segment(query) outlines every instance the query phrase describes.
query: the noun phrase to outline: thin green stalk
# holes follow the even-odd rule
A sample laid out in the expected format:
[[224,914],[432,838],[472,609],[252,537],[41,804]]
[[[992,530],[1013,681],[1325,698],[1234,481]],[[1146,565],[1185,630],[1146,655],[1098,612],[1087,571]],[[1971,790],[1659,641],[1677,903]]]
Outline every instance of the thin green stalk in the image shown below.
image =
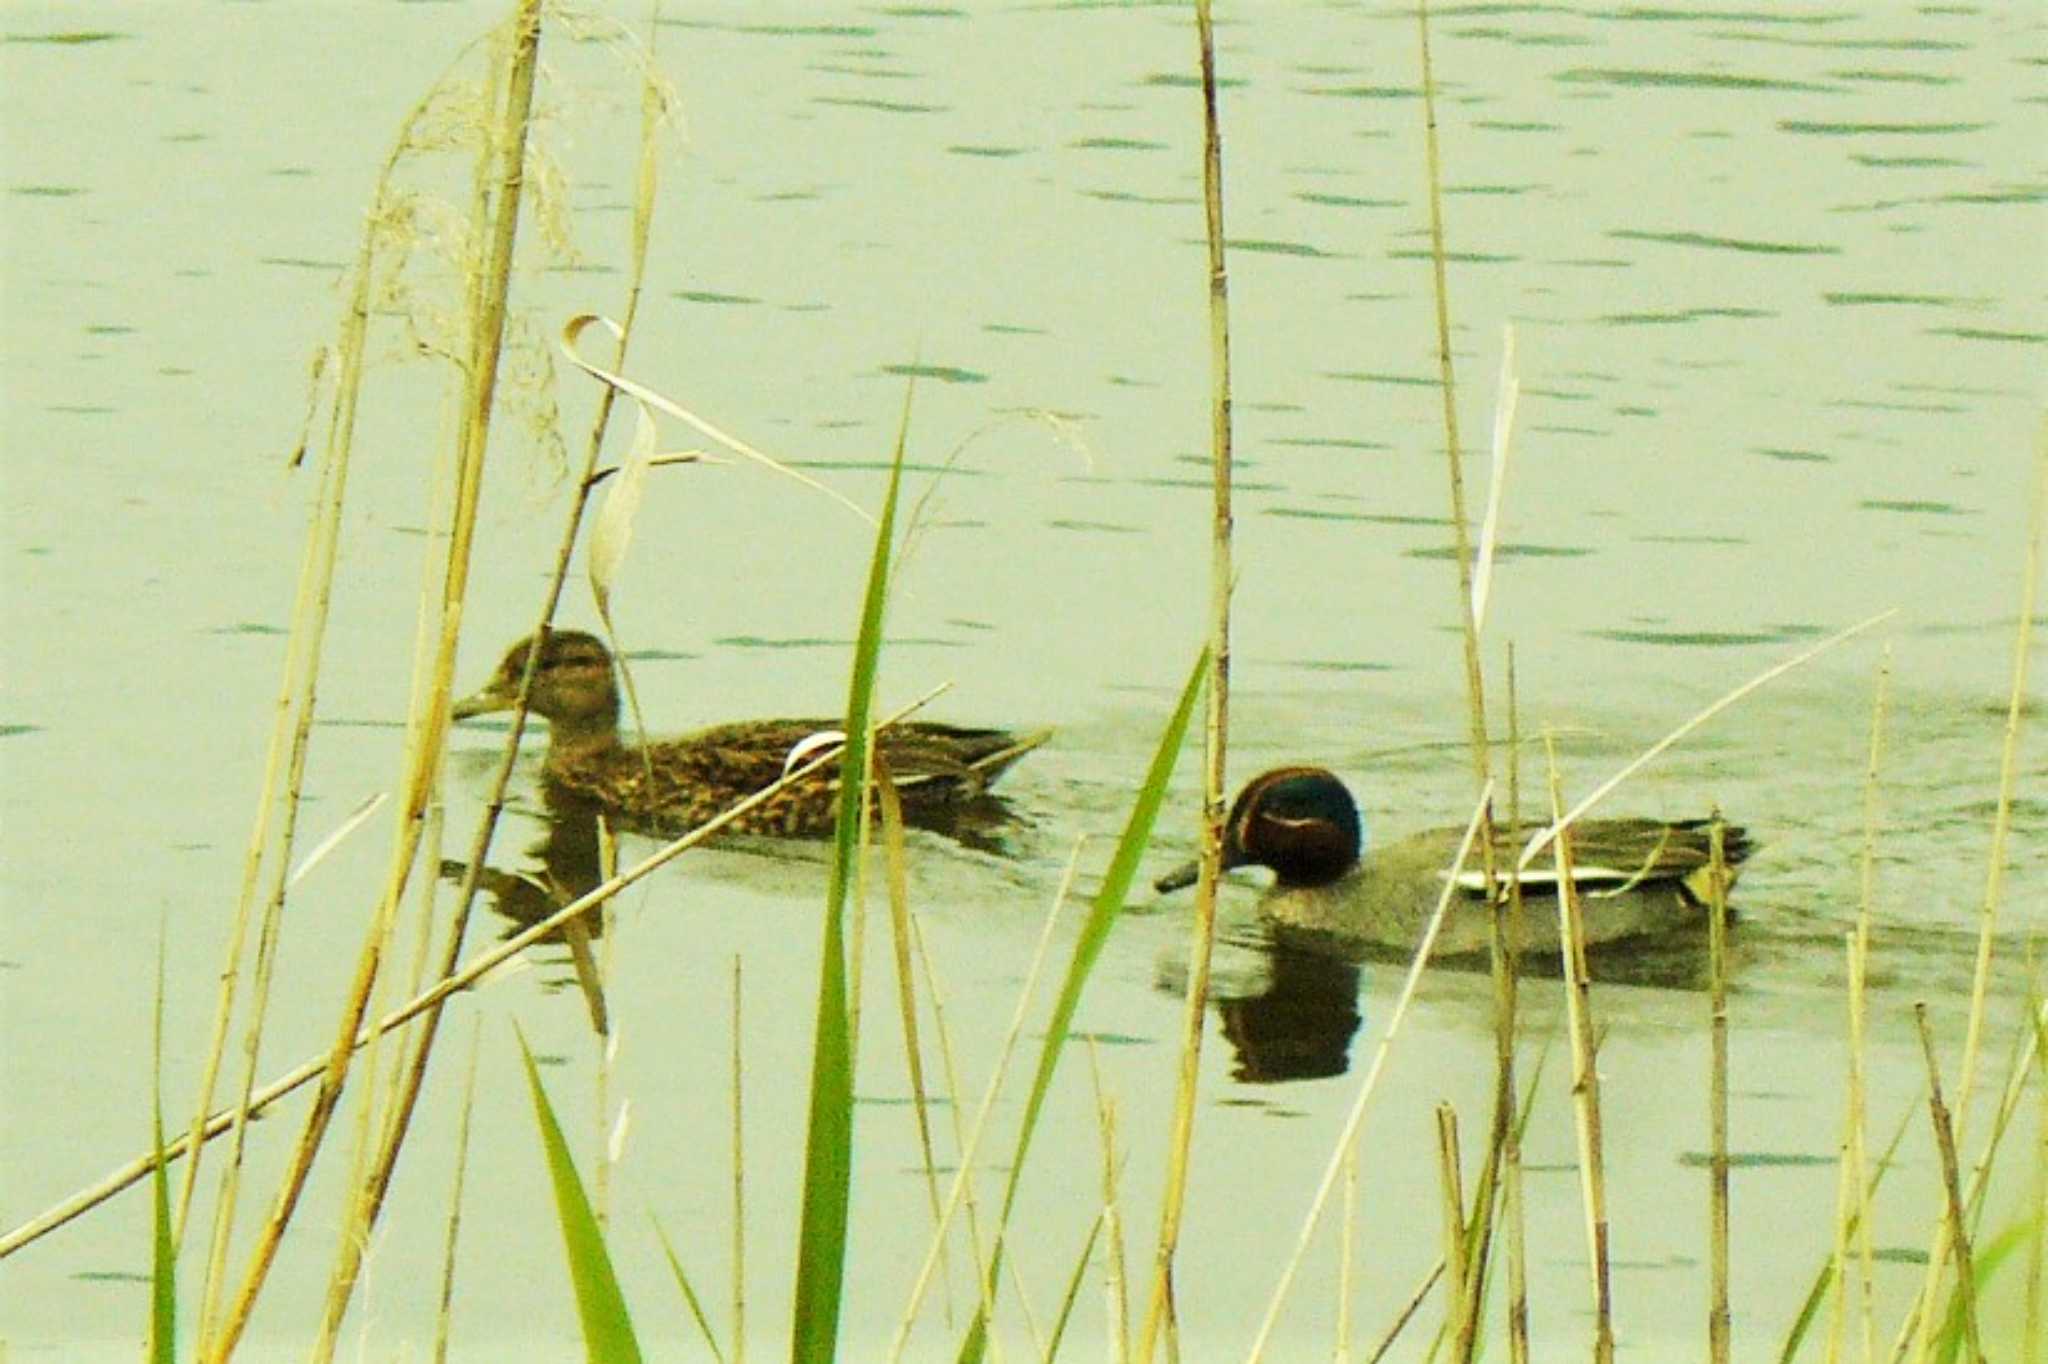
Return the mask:
[[[1210,674],[1211,661],[1206,648],[1198,654],[1173,713],[1165,727],[1108,868],[1078,936],[1040,1048],[1039,1059],[1014,1146],[988,1266],[981,1280],[987,1287],[984,1302],[992,1302],[1003,1256],[1004,1238],[1017,1197],[1030,1148],[1058,1062],[1088,978],[1123,907],[1151,833],[1187,729],[1201,684]],[[990,1320],[985,1310],[978,1310],[957,1355],[962,1364],[974,1364],[984,1356]],[[896,1348],[900,1350],[904,1332],[900,1328]]]
[[734,1364],[744,1364],[746,1336],[745,1171],[744,1153],[743,1086],[742,971],[741,956],[734,954],[732,970],[731,1039],[731,1148],[732,1188],[731,1303]]
[[[892,1362],[901,1358],[935,1268],[944,1254],[942,1244],[956,1209],[966,1206],[971,1248],[977,1267],[981,1262],[981,1242],[972,1179],[987,1126],[1023,1028],[1059,913],[1067,902],[1085,841],[1078,839],[1053,896],[1032,954],[993,1068],[976,1107],[971,1126],[962,1132],[957,1101],[952,1107],[957,1155],[954,1175],[943,1210],[886,1356]],[[956,1096],[964,1093],[945,1021],[945,995],[917,920],[912,919],[915,941],[933,1004],[948,1092]],[[974,1275],[982,1318],[992,1319],[994,1304],[993,1276]]]
[[481,1017],[474,1021],[469,1059],[458,1118],[454,1172],[444,1246],[433,1355],[435,1364],[446,1364],[452,1328],[452,1309],[459,1238],[478,1062],[480,1054]]
[[[912,952],[905,825],[900,796],[886,763],[878,752],[875,764],[883,838],[892,946],[897,979],[897,994],[907,1070],[929,1207],[935,1227],[940,1219],[942,1204],[931,1132],[928,1098],[921,1046]],[[950,1283],[950,1268],[942,1262],[941,1277]]]
[[[152,1238],[151,1309],[146,1338],[146,1357],[154,1364],[176,1364],[177,1251],[166,1171],[160,1159],[153,1177],[153,1233]],[[152,1049],[152,1138],[160,1158],[165,1139],[162,1092],[163,1024],[165,988],[165,924],[160,920],[153,1012]]]

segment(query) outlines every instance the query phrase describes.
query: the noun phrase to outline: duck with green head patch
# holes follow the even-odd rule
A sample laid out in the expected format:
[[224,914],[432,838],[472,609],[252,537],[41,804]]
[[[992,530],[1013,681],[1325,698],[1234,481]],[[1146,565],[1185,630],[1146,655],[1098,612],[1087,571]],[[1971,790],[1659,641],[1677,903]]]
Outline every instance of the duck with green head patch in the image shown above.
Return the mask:
[[[1461,828],[1422,831],[1368,853],[1358,807],[1342,781],[1324,768],[1301,766],[1271,770],[1247,784],[1233,805],[1224,830],[1224,867],[1259,865],[1272,869],[1276,879],[1259,904],[1260,917],[1288,935],[1349,952],[1412,953],[1435,907],[1463,836]],[[1588,948],[1656,938],[1702,924],[1710,860],[1710,821],[1609,818],[1578,821],[1570,829],[1574,873]],[[1436,942],[1435,957],[1473,957],[1490,951],[1492,925],[1477,851],[1468,859]],[[1555,953],[1556,870],[1547,852],[1521,874],[1527,919],[1522,936],[1524,954]],[[1723,825],[1723,855],[1730,884],[1753,848],[1742,827]],[[1495,866],[1508,869],[1540,826],[1495,832]],[[1190,864],[1160,878],[1155,887],[1164,893],[1194,882],[1195,866]]]
[[[549,721],[549,742],[543,775],[554,793],[589,803],[623,828],[667,837],[687,832],[782,777],[793,751],[820,735],[838,736],[841,719],[769,719],[726,724],[640,745],[626,742],[619,735],[619,698],[612,655],[601,638],[578,631],[556,631],[546,636],[529,698],[529,711]],[[978,798],[1014,761],[1049,738],[1050,730],[1026,734],[907,721],[879,731],[878,753],[900,793],[906,822],[927,827],[948,828],[963,807]],[[733,832],[791,836],[829,835],[836,817],[838,765],[832,763],[733,821]],[[452,706],[455,720],[513,708],[532,645],[531,638],[512,645],[487,685]]]

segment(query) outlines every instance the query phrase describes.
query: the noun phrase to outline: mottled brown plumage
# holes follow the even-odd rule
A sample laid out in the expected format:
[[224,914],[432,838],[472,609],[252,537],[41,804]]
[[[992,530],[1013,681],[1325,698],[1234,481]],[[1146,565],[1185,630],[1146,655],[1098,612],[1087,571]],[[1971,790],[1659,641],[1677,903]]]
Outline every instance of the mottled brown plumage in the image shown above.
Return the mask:
[[[772,719],[725,724],[641,745],[621,741],[613,658],[602,640],[585,632],[561,631],[547,637],[529,699],[530,711],[549,720],[550,741],[543,774],[557,793],[590,803],[623,827],[668,837],[689,831],[780,778],[793,749],[812,736],[839,733],[841,719]],[[1003,730],[963,728],[928,722],[906,722],[880,731],[877,753],[900,793],[907,822],[945,826],[961,805],[981,795],[1015,760],[1047,739],[1049,730],[1019,736]],[[827,835],[834,826],[838,796],[837,764],[830,764],[733,821],[733,832],[793,836]],[[489,684],[452,707],[456,719],[513,708],[532,642],[525,639],[510,647]]]

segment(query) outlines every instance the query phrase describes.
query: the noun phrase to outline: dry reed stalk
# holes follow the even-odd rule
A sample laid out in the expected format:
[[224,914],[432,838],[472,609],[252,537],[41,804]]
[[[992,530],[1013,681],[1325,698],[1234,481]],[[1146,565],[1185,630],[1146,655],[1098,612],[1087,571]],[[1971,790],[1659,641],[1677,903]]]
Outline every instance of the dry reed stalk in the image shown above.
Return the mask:
[[[396,1010],[360,1028],[353,1042],[357,1048],[426,1014],[453,995],[471,987],[521,952],[559,930],[563,923],[594,908],[691,849],[718,835],[735,821],[839,759],[837,749],[826,749],[687,833],[661,846],[635,865],[526,928],[483,951]],[[6,1258],[145,1178],[159,1165],[155,1152],[127,1163],[0,1237],[0,1259]],[[330,1059],[324,1055],[305,1061],[256,1092],[248,1109],[252,1117],[326,1071]],[[951,685],[943,683],[893,713],[878,728],[888,727],[929,703]],[[200,1137],[203,1143],[229,1130],[234,1111],[224,1109],[208,1117]],[[165,1162],[187,1154],[189,1134],[167,1144],[161,1155]]]
[[[528,654],[499,763],[490,780],[483,814],[473,837],[439,967],[444,978],[457,969],[470,915],[516,762],[528,715],[528,702],[542,651],[535,647]],[[655,149],[667,109],[666,98],[654,75],[651,28],[642,106],[641,155],[634,206],[627,293],[620,323],[615,328],[614,368],[622,368],[641,297],[655,186]],[[441,1011],[436,1005],[421,1023],[398,1097],[392,1104],[388,1136],[361,1195],[367,1231],[378,1219],[415,1110],[438,1033]],[[598,478],[597,462],[619,390],[605,383],[600,392],[587,443],[582,475],[576,483],[555,561],[533,635],[544,643],[561,597],[585,509]],[[359,1265],[347,1253],[331,1273],[327,1317],[336,1324],[345,1311]],[[599,1032],[604,1032],[602,995],[591,991],[585,971],[589,943],[578,919],[566,926]],[[477,194],[481,203],[486,183],[480,161]]]
[[1430,52],[1428,4],[1422,0],[1417,9],[1422,100],[1425,119],[1425,163],[1427,175],[1437,354],[1449,478],[1450,516],[1457,564],[1472,757],[1476,782],[1482,785],[1488,780],[1488,746],[1486,740],[1483,677],[1473,605],[1471,548],[1468,534],[1450,323],[1439,139],[1433,68]]
[[1117,1148],[1117,1107],[1114,1097],[1104,1090],[1097,1046],[1091,1036],[1088,1047],[1091,1078],[1097,1106],[1098,1130],[1102,1154],[1103,1225],[1106,1236],[1105,1263],[1105,1318],[1108,1341],[1106,1355],[1112,1364],[1124,1364],[1131,1352],[1127,1271],[1123,1238]]
[[[936,1226],[941,1208],[919,1031],[914,969],[912,959],[907,854],[900,796],[888,765],[875,746],[871,746],[884,834],[885,868],[900,1021],[929,1209]],[[940,1279],[950,1287],[950,1266],[941,1262]]]
[[[1986,1144],[1983,1156],[1972,1167],[1970,1185],[1962,1201],[1967,1209],[1980,1208],[1996,1150],[2024,1098],[2027,1085],[2048,1052],[2048,999],[2035,1003],[2030,1027],[2021,1034],[2025,1044],[2016,1046],[2016,1054],[2007,1083],[1993,1114],[1992,1135]],[[1921,1319],[1918,1297],[1901,1324],[1889,1358],[1895,1361],[1903,1358],[1917,1336]],[[1878,1174],[1883,1174],[1900,1139],[1896,1133],[1890,1147],[1878,1163]],[[1945,1261],[1952,1253],[1945,1239],[1939,1239]]]
[[1715,1364],[1726,1364],[1730,1357],[1729,1233],[1728,1068],[1727,936],[1728,922],[1728,873],[1725,852],[1725,826],[1718,806],[1712,811],[1709,832],[1709,883],[1710,1067],[1709,1088],[1710,1162],[1710,1206],[1709,1229],[1710,1297],[1708,1317],[1709,1358]]
[[1228,283],[1225,259],[1221,141],[1210,0],[1196,0],[1195,11],[1203,101],[1203,177],[1206,230],[1211,383],[1210,400],[1213,507],[1211,527],[1209,640],[1210,663],[1204,725],[1203,800],[1199,864],[1174,1107],[1151,1289],[1135,1355],[1142,1364],[1150,1364],[1168,1313],[1174,1260],[1183,1216],[1214,940],[1217,884],[1222,871],[1230,657],[1230,598],[1232,583],[1232,437]]
[[[968,1185],[979,1146],[1015,1050],[1060,911],[1064,905],[1076,873],[1082,842],[1077,842],[1045,918],[996,1063],[977,1108],[971,1130],[961,1150],[955,1175],[940,1219],[891,1342],[887,1359],[900,1359],[940,1254],[940,1244]],[[988,1339],[993,1342],[993,1299],[987,1275],[978,1272],[973,1276],[980,1287],[983,1319],[988,1325]],[[952,1089],[957,1109],[958,1089]]]
[[480,1053],[481,1017],[474,1020],[471,1047],[456,1135],[456,1157],[447,1229],[444,1241],[442,1270],[437,1308],[433,1357],[435,1364],[446,1364],[451,1331],[456,1259],[478,1063]]
[[[1493,828],[1489,809],[1484,857],[1485,880],[1495,898],[1489,921],[1489,963],[1494,993],[1495,1088],[1488,1142],[1475,1193],[1469,1234],[1470,1246],[1459,1291],[1461,1310],[1450,1335],[1453,1361],[1466,1364],[1477,1356],[1495,1240],[1495,1217],[1502,1195],[1502,1168],[1510,1160],[1519,1161],[1518,1114],[1515,1075],[1515,1049],[1518,1025],[1518,962],[1523,946],[1522,892],[1519,870],[1510,867],[1503,878],[1492,856]],[[1506,657],[1509,804],[1511,827],[1520,829],[1519,734],[1513,645],[1509,644]],[[1505,416],[1495,447],[1505,466],[1506,424],[1511,421],[1513,383],[1510,371],[1504,368],[1502,385]],[[1480,552],[1482,568],[1490,561],[1492,533],[1498,515],[1495,503]]]
[[1524,1190],[1518,1138],[1511,1136],[1504,1167],[1503,1214],[1508,1224],[1508,1305],[1506,1313],[1510,1364],[1529,1364],[1530,1354],[1524,1225]]
[[[1597,1364],[1611,1364],[1613,1357],[1612,1306],[1599,1082],[1582,916],[1573,881],[1569,836],[1557,836],[1552,843],[1559,892],[1560,954],[1566,994],[1568,1026],[1573,1047],[1573,1097],[1592,1284],[1595,1325],[1593,1357]],[[1545,739],[1554,828],[1566,824],[1553,736],[1546,732]]]
[[[1984,895],[1979,916],[1979,932],[1960,1077],[1956,1091],[1954,1140],[1962,1146],[1980,1053],[1992,958],[1997,908],[2001,896],[2013,799],[2018,770],[2018,739],[2027,703],[2026,686],[2041,556],[2044,509],[2048,509],[2048,416],[2044,416],[2037,438],[2033,486],[2024,556],[2023,580],[2015,635],[2010,687]],[[1920,1298],[1921,1339],[1927,1339],[1942,1265],[1947,1258],[1949,1229],[1945,1221],[1936,1233]],[[1990,1165],[1988,1150],[1976,1167],[1980,1176]]]
[[[284,806],[271,890],[265,898],[249,1021],[245,1034],[245,1078],[238,1094],[236,1132],[216,1205],[197,1320],[199,1349],[205,1348],[223,1275],[245,1141],[246,1107],[257,1066],[270,977],[297,820],[337,556],[361,374],[371,245],[366,235],[344,333],[342,372],[296,592],[291,636],[267,754],[258,810],[246,851],[238,908],[227,948],[214,1023],[188,1140],[203,1125],[217,1085],[254,898],[277,796],[280,757],[284,752]],[[182,1180],[173,1243],[180,1243],[200,1169],[195,1159]]]
[[[1872,917],[1876,896],[1876,853],[1892,649],[1888,640],[1881,654],[1875,686],[1863,799],[1863,838],[1859,861],[1859,902],[1856,923],[1846,942],[1849,1021],[1848,1089],[1843,1178],[1845,1219],[1853,1214],[1859,1274],[1859,1317],[1863,1359],[1875,1360],[1874,1265],[1870,1228],[1869,1177],[1867,1169],[1867,1056],[1864,1033],[1867,1016],[1865,993]],[[1848,1292],[1847,1259],[1849,1223],[1845,1220],[1837,1234],[1837,1296],[1829,1347],[1831,1358],[1838,1351],[1846,1328]]]
[[2037,441],[2033,486],[2024,556],[2023,580],[2013,647],[2010,690],[2005,719],[1997,793],[1961,1074],[1956,1091],[1957,1139],[1960,1143],[1974,1086],[1981,1045],[1998,903],[2001,896],[2014,793],[2018,775],[2020,723],[2026,711],[2028,667],[2040,569],[2044,515],[2048,515],[2048,415],[2044,415]]
[[1530,838],[1517,858],[1516,870],[1525,869],[1564,829],[1569,827],[1627,780],[1696,729],[1754,691],[1898,614],[1894,607],[1844,629],[1746,681],[1675,728]]
[[[1529,1354],[1525,1224],[1521,1182],[1520,1118],[1512,1086],[1518,998],[1518,974],[1511,965],[1498,976],[1497,1011],[1506,1015],[1505,1046],[1498,1041],[1497,1067],[1509,1083],[1505,1097],[1510,1121],[1498,1135],[1503,1173],[1503,1215],[1507,1220],[1508,1295],[1507,1316],[1511,1364],[1527,1364]],[[1508,726],[1507,775],[1510,826],[1519,832],[1522,826],[1519,711],[1514,643],[1510,641],[1506,650],[1506,682]],[[1510,944],[1514,957],[1520,957],[1524,929],[1522,884],[1518,868],[1510,868],[1507,880]]]
[[1456,1114],[1449,1103],[1440,1103],[1436,1110],[1441,1200],[1443,1217],[1444,1259],[1447,1288],[1443,1336],[1453,1336],[1467,1317],[1464,1301],[1467,1274],[1464,1202]]
[[[920,968],[924,972],[945,1081],[955,1152],[967,1147],[966,1121],[956,1097],[963,1091],[945,1012],[945,994],[919,920],[914,915],[909,922]],[[985,1263],[978,1201],[972,1180],[964,1188],[963,1201],[971,1265]],[[947,1249],[941,1246],[940,1257],[946,1324],[953,1325],[953,1290]],[[990,1308],[984,1293],[978,1305],[985,1312]],[[982,1276],[975,1274],[977,1284],[983,1283]]]
[[733,1364],[744,1364],[746,1303],[744,1119],[743,1115],[743,985],[741,957],[736,952],[732,965],[731,1027],[731,1126],[732,1206],[731,1291]]
[[[238,902],[221,973],[222,984],[187,1144],[197,1149],[213,1101],[264,854],[286,751],[290,750],[289,769],[302,774],[331,593],[366,352],[375,233],[366,231],[351,271],[350,293],[336,345],[339,370],[322,463],[295,592],[291,634],[266,751],[257,814],[245,852]],[[425,109],[424,101],[409,114],[376,180],[380,194],[391,178]],[[202,1161],[192,1160],[181,1183],[173,1238],[181,1242]],[[296,818],[298,781],[286,782],[286,819]],[[290,838],[280,841],[279,862],[289,862]],[[293,467],[303,454],[303,439]]]
[[1413,956],[1394,1007],[1317,1188],[1293,1250],[1289,1254],[1247,1358],[1248,1364],[1257,1364],[1270,1339],[1284,1301],[1347,1153],[1358,1139],[1368,1101],[1375,1090],[1392,1045],[1399,1032],[1441,928],[1449,904],[1486,815],[1493,791],[1490,782],[1481,792],[1422,937]]
[[1849,1295],[1849,1263],[1853,1236],[1858,1269],[1862,1359],[1875,1361],[1873,1251],[1869,1228],[1871,1187],[1867,1170],[1864,1024],[1866,1015],[1866,952],[1854,931],[1844,935],[1849,1015],[1849,1063],[1847,1112],[1838,1193],[1837,1223],[1833,1261],[1836,1282],[1826,1361],[1833,1364],[1841,1357],[1846,1329]]
[[1427,1273],[1398,1313],[1387,1331],[1372,1352],[1366,1356],[1366,1364],[1380,1364],[1407,1326],[1420,1309],[1431,1290],[1442,1277],[1445,1266],[1441,1257]]
[[465,595],[484,452],[491,418],[524,174],[524,158],[537,64],[541,8],[539,0],[524,0],[514,21],[507,105],[496,131],[500,161],[494,228],[486,261],[483,307],[472,319],[472,342],[458,463],[458,488],[447,555],[441,626],[433,678],[423,711],[415,711],[406,757],[405,802],[385,890],[365,940],[326,1071],[288,1169],[210,1356],[224,1361],[238,1341],[271,1268],[347,1080],[356,1040],[382,960],[384,941],[412,867],[445,736],[454,657]]
[[[1929,1078],[1929,1105],[1939,1159],[1945,1205],[1943,1216],[1956,1276],[1956,1287],[1969,1358],[1975,1364],[1984,1364],[1985,1358],[1979,1338],[1972,1257],[1959,1181],[1954,1122],[1943,1098],[1938,1063],[1924,1001],[1915,1003],[1914,1014]],[[1935,1313],[1927,1305],[1923,1306],[1914,1359],[1922,1364],[1929,1358],[1933,1343]]]
[[1342,1221],[1340,1226],[1338,1292],[1335,1326],[1336,1338],[1333,1354],[1335,1364],[1350,1364],[1352,1357],[1352,1299],[1355,1271],[1356,1236],[1358,1219],[1358,1153],[1354,1147],[1345,1153]]

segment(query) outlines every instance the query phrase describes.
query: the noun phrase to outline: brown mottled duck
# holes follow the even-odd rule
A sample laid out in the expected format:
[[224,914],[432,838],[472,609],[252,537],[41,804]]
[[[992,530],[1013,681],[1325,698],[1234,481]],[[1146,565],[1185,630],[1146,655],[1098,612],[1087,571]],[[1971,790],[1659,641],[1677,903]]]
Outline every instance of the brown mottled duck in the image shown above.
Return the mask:
[[[611,652],[599,637],[578,631],[557,631],[547,636],[529,699],[530,712],[548,719],[550,735],[543,776],[556,794],[587,802],[625,828],[666,837],[687,832],[781,777],[792,750],[813,736],[838,732],[842,719],[766,719],[725,724],[641,745],[625,742],[619,734],[619,698]],[[920,721],[900,723],[879,732],[878,749],[900,794],[907,823],[945,829],[1017,759],[1049,738],[1050,730],[1025,734]],[[733,821],[732,832],[787,836],[827,835],[833,828],[838,797],[837,764],[829,765]],[[532,642],[529,638],[511,646],[488,684],[452,706],[455,720],[513,708]]]

